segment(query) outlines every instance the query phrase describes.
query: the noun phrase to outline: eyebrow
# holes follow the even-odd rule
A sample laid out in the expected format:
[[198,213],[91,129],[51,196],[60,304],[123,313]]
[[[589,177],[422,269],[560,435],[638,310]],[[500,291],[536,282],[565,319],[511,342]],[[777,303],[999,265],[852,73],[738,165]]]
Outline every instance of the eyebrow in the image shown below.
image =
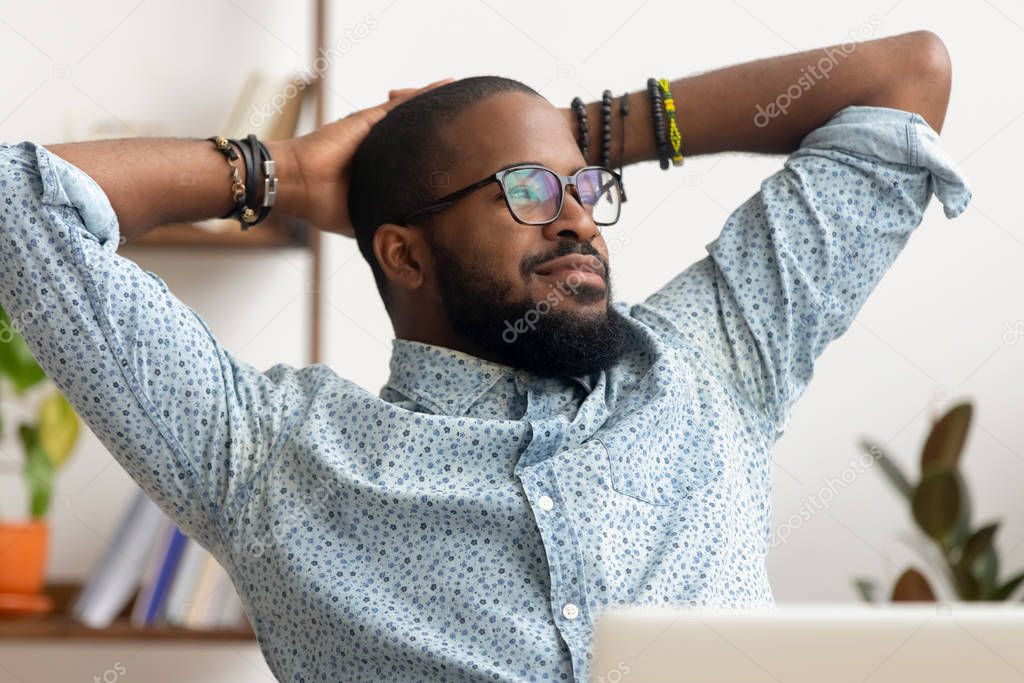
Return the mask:
[[[498,169],[498,172],[515,166],[528,165],[535,165],[542,166],[546,168],[550,168],[542,162],[536,161],[518,161],[506,165]],[[586,165],[574,169],[567,175],[572,175],[581,169],[586,167]]]

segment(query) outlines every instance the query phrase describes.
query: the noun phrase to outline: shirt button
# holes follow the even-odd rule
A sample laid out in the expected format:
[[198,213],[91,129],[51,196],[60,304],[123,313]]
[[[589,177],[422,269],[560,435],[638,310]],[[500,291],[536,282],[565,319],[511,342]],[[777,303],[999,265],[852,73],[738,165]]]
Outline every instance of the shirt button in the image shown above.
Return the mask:
[[579,609],[575,604],[571,603],[566,603],[564,606],[562,611],[563,615],[566,619],[573,620],[577,618],[579,614]]
[[546,511],[552,510],[554,505],[553,501],[550,497],[546,495],[541,495],[538,499],[537,503],[541,510]]

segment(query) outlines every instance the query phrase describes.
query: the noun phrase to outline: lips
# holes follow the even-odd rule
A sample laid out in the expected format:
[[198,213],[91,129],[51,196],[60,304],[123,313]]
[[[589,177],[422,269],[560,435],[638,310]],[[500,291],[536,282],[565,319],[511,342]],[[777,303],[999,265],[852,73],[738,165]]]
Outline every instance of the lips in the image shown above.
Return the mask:
[[605,269],[603,263],[597,257],[579,254],[569,254],[551,260],[544,263],[535,270],[536,274],[546,276],[575,271],[581,274],[594,274],[603,279],[605,275]]

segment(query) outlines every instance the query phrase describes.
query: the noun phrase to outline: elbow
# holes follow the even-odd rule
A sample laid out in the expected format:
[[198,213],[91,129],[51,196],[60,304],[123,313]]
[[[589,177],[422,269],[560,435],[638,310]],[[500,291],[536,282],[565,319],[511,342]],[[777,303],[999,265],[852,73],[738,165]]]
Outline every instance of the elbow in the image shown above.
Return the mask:
[[884,66],[885,75],[870,97],[869,103],[917,113],[937,132],[941,132],[950,98],[952,69],[950,55],[942,39],[932,31],[920,30],[884,39],[884,51],[878,56]]
[[924,72],[941,81],[948,87],[951,80],[952,67],[950,54],[941,38],[932,31],[923,30],[912,33],[920,42],[920,47],[915,51]]
[[905,82],[910,100],[907,108],[920,114],[936,132],[941,132],[947,110],[950,97],[952,80],[952,67],[951,58],[945,44],[939,36],[932,31],[922,30],[907,34],[913,42],[908,54],[907,63],[910,77]]

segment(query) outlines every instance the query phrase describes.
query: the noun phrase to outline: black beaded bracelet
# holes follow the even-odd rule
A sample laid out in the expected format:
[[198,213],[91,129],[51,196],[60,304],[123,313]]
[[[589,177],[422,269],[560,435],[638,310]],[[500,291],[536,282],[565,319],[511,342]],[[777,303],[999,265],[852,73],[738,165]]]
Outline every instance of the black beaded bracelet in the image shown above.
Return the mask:
[[626,202],[626,195],[622,179],[624,168],[626,130],[626,118],[629,113],[629,93],[627,90],[620,99],[620,108],[619,106],[621,130],[619,179],[621,194],[621,201]]
[[665,119],[665,113],[660,86],[655,78],[649,78],[647,82],[648,94],[650,99],[656,148],[661,169],[666,170],[669,166],[669,149]]
[[602,94],[601,113],[602,135],[600,153],[600,164],[606,168],[611,168],[611,113],[613,97],[611,90],[604,90]]
[[580,97],[576,97],[572,100],[571,107],[576,115],[579,132],[579,137],[578,146],[585,160],[588,160],[589,136],[589,129],[587,119],[586,107],[583,101]]

